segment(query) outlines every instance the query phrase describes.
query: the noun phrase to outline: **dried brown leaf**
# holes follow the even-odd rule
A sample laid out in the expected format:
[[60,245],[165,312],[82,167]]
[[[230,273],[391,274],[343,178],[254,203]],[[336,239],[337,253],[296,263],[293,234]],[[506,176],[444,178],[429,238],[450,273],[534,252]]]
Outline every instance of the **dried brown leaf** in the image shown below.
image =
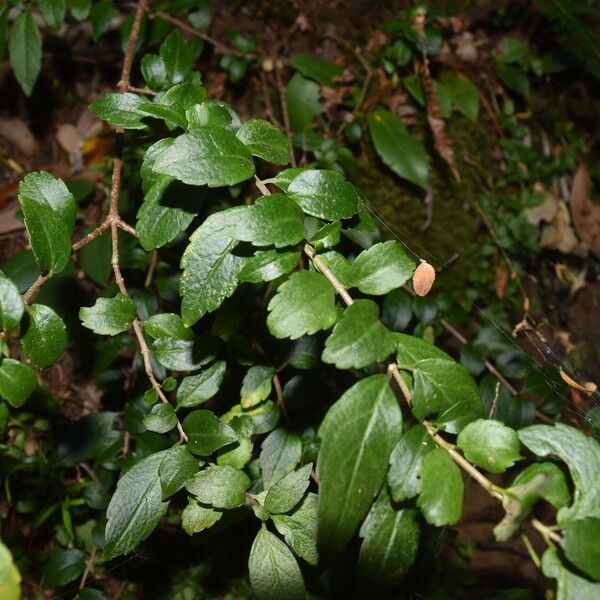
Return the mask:
[[600,257],[600,205],[591,200],[592,184],[586,164],[582,164],[577,171],[573,181],[571,193],[571,200],[573,219],[576,232],[581,240],[596,256]]

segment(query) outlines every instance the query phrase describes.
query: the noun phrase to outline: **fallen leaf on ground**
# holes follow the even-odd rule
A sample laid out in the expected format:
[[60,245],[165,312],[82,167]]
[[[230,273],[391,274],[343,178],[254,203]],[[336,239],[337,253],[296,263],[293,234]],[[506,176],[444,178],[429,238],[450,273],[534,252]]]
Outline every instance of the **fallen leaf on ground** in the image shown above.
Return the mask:
[[571,202],[575,229],[579,237],[586,247],[593,252],[596,256],[600,257],[600,204],[596,203],[591,199],[592,184],[586,164],[581,164],[574,178],[571,193]]

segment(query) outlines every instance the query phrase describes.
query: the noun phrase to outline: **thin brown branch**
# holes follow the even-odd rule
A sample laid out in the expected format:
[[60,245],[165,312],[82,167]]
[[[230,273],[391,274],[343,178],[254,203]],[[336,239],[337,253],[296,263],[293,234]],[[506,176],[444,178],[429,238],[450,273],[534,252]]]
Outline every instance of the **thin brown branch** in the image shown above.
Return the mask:
[[157,11],[159,12],[153,13],[155,17],[158,17],[170,23],[189,35],[202,39],[210,44],[214,47],[215,51],[221,54],[225,54],[234,55],[240,57],[246,57],[245,53],[226,45],[207,34],[194,28],[193,26],[162,11]]
[[296,167],[297,165],[292,139],[292,133],[286,96],[284,83],[283,82],[280,71],[281,67],[278,59],[273,59],[275,79],[279,96],[281,110],[284,123],[284,127],[289,143],[292,167]]
[[265,113],[268,119],[275,125],[281,129],[281,124],[275,116],[272,105],[267,84],[265,72],[261,68],[260,75],[261,88],[264,100],[265,108]]
[[276,372],[273,377],[273,385],[275,389],[277,404],[281,411],[288,426],[291,422],[289,413],[284,397],[282,388],[279,377]]
[[144,288],[148,288],[151,286],[156,268],[158,260],[158,253],[156,249],[154,249],[151,254],[150,262],[149,266],[144,283]]
[[86,245],[98,237],[107,230],[110,226],[110,220],[106,218],[103,223],[97,227],[83,238],[77,242],[73,244],[72,249],[73,251],[77,251],[82,247]]
[[52,277],[53,273],[51,271],[45,274],[41,274],[35,281],[29,289],[24,293],[23,298],[25,303],[29,304],[35,296],[39,290],[46,281]]
[[97,549],[96,545],[94,544],[90,553],[90,555],[86,561],[85,568],[80,581],[79,589],[83,589],[87,581],[89,575],[93,568]]
[[339,282],[333,273],[320,257],[316,254],[314,250],[310,245],[306,244],[304,247],[304,251],[318,269],[330,282],[336,291],[347,305],[352,305],[353,300],[341,282]]

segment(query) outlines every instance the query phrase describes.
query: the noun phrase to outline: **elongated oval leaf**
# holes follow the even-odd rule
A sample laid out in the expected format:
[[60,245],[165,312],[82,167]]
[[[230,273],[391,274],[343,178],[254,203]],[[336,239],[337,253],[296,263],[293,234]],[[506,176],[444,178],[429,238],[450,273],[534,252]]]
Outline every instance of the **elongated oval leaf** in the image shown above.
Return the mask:
[[228,425],[224,423],[219,419],[209,410],[198,410],[189,414],[183,421],[183,427],[188,437],[188,449],[195,454],[202,456],[208,456],[225,445],[237,442],[238,437],[234,430]]
[[144,98],[133,93],[127,92],[123,93],[110,93],[94,101],[90,104],[89,108],[99,119],[103,120],[116,127],[121,127],[125,129],[143,129],[147,127],[141,120],[149,115],[139,107],[146,102]]
[[303,600],[305,596],[304,583],[301,572],[295,558],[285,544],[263,526],[259,531],[253,543],[250,554],[248,567],[253,594],[257,600]]
[[30,96],[41,69],[42,50],[40,33],[29,9],[25,9],[15,20],[12,27],[9,43],[9,52],[10,62],[15,76],[25,95]]
[[401,120],[391,112],[384,110],[379,110],[369,115],[368,121],[370,134],[376,149],[383,162],[388,166],[399,176],[425,189],[428,184],[428,156],[421,142],[409,134]]
[[242,127],[237,131],[236,135],[248,148],[253,155],[275,164],[282,165],[287,165],[290,161],[290,153],[288,140],[284,133],[268,121],[257,119],[251,119],[242,125]]
[[25,306],[23,299],[18,289],[11,279],[7,278],[0,270],[0,329],[7,331],[14,329],[19,323],[23,314]]
[[167,451],[162,451],[143,459],[128,470],[118,482],[116,490],[107,509],[107,522],[105,534],[106,544],[102,553],[102,559],[108,560],[131,551],[154,530],[160,519],[167,512],[168,502],[163,502],[159,472],[159,468]]
[[347,544],[380,488],[386,473],[390,452],[401,436],[402,414],[389,385],[388,377],[384,375],[374,375],[360,381],[349,389],[328,411],[319,429],[321,444],[317,465],[318,476],[321,482],[319,512],[319,545],[327,554],[339,552]]

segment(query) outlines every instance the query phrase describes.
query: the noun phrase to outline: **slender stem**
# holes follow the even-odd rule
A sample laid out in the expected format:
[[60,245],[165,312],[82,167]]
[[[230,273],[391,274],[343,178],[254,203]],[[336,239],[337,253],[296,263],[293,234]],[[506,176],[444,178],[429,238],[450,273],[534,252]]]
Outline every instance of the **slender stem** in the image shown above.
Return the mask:
[[41,274],[34,282],[30,288],[24,293],[23,298],[25,303],[29,304],[34,297],[45,282],[52,277],[53,273],[50,271],[45,274]]
[[292,168],[297,166],[292,139],[292,133],[288,108],[284,84],[281,76],[279,60],[273,58],[275,78],[280,101],[280,105],[284,124],[284,128],[288,139],[290,151]]
[[528,553],[535,565],[538,570],[541,566],[541,562],[538,555],[532,545],[528,537],[525,533],[521,533],[521,538],[526,549]]
[[80,581],[79,589],[83,589],[87,581],[89,575],[93,567],[97,549],[96,545],[94,544],[90,553],[90,555],[86,561],[85,568]]
[[353,300],[343,285],[337,279],[333,273],[329,268],[315,252],[313,248],[306,243],[304,250],[307,255],[312,261],[313,263],[330,282],[336,291],[348,306],[353,304]]
[[548,526],[544,524],[536,518],[532,518],[530,522],[533,527],[541,534],[548,543],[552,541],[560,544],[562,540],[561,536]]

